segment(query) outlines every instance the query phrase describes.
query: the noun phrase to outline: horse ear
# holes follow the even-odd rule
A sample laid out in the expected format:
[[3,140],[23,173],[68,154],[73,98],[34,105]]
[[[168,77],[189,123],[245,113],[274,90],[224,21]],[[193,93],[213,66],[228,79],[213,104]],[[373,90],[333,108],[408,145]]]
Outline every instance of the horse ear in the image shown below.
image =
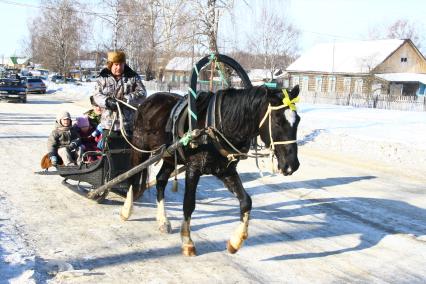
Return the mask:
[[297,86],[294,86],[292,90],[290,91],[289,95],[290,99],[292,99],[296,98],[299,94],[300,90],[299,85],[295,85]]

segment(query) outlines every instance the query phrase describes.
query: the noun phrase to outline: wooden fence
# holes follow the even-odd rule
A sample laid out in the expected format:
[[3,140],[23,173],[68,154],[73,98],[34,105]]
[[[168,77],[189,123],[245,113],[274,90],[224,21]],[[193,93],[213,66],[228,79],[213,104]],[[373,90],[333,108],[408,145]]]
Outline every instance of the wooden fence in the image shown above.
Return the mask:
[[302,92],[301,93],[301,102],[316,104],[331,104],[352,106],[357,107],[373,108],[408,111],[426,111],[426,96],[401,96],[379,95],[352,94],[332,93]]
[[[384,109],[408,111],[426,111],[426,96],[402,96],[380,95],[353,94],[331,93],[323,93],[302,91],[300,95],[301,99],[301,102],[316,104],[332,104],[359,107]],[[178,91],[186,93],[188,90],[188,83],[173,84],[159,83],[152,81],[144,81],[146,88],[150,90],[161,91]],[[208,86],[199,84],[196,90],[208,90]],[[220,86],[214,86],[213,91],[218,87],[220,88]]]

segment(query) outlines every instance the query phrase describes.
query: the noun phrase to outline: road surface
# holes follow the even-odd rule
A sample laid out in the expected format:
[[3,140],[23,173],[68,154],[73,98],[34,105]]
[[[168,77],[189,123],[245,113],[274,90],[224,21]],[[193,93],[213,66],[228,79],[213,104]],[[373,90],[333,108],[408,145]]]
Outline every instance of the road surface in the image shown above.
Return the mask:
[[131,219],[126,222],[120,221],[119,214],[123,199],[113,194],[109,195],[107,204],[100,205],[85,199],[70,191],[61,184],[62,177],[34,175],[39,169],[39,162],[46,149],[46,140],[52,128],[56,113],[63,109],[69,110],[74,117],[86,110],[88,104],[60,95],[29,95],[27,104],[0,103],[0,152],[2,167],[0,173],[0,282],[71,283],[319,283],[342,282],[375,283],[426,283],[426,179],[420,175],[404,172],[396,167],[388,167],[376,162],[362,161],[329,150],[299,147],[300,169],[291,177],[266,175],[261,179],[252,160],[240,162],[239,168],[245,187],[253,199],[249,236],[242,249],[235,255],[228,254],[224,246],[239,222],[239,209],[237,201],[214,177],[206,176],[201,178],[197,196],[197,206],[192,221],[192,237],[196,245],[198,256],[191,258],[181,256],[179,228],[182,217],[183,178],[179,176],[179,193],[172,193],[169,186],[166,192],[166,204],[173,229],[172,234],[159,234],[155,218],[155,192],[152,188],[137,202]]

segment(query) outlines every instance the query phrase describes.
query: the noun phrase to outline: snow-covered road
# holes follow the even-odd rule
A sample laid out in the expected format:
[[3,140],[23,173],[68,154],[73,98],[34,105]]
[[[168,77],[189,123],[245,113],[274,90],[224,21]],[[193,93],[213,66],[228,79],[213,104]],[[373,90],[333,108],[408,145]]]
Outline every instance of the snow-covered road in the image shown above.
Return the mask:
[[[343,282],[380,283],[424,283],[426,279],[426,178],[420,174],[426,165],[418,165],[418,172],[391,166],[387,163],[334,151],[325,147],[314,147],[321,144],[321,134],[316,134],[315,139],[307,139],[299,149],[300,169],[291,177],[268,175],[261,179],[255,170],[254,161],[241,161],[239,168],[246,188],[253,200],[249,237],[244,246],[235,256],[226,253],[225,244],[240,220],[237,201],[213,176],[202,177],[197,196],[197,207],[192,219],[192,230],[198,256],[191,259],[181,256],[179,229],[182,213],[183,178],[179,179],[179,193],[166,192],[167,207],[173,230],[171,235],[159,234],[155,219],[155,190],[150,190],[138,201],[130,222],[121,221],[118,214],[123,200],[111,193],[108,204],[100,205],[84,199],[61,185],[61,177],[33,175],[39,168],[39,162],[46,149],[46,140],[58,110],[67,109],[75,116],[86,110],[88,103],[59,92],[47,96],[29,95],[29,104],[14,104],[0,103],[0,154],[2,161],[0,176],[0,282],[33,283],[55,282],[76,283],[318,283]],[[312,130],[301,129],[302,137],[308,137]],[[57,273],[53,270],[58,266],[68,271]]]

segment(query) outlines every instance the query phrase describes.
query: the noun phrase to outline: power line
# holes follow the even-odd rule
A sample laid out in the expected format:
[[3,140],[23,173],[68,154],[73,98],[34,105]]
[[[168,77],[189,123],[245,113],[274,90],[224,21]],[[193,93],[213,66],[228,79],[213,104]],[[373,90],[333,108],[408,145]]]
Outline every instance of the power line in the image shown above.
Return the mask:
[[[105,17],[115,17],[119,16],[132,17],[136,17],[147,16],[140,14],[131,14],[121,13],[113,14],[101,12],[88,11],[88,10],[85,11],[72,8],[74,9],[66,9],[69,10],[73,10],[79,13],[89,15],[100,17],[102,19],[106,20]],[[61,8],[51,6],[39,5],[30,4],[13,1],[5,0],[0,0],[0,2],[9,5],[18,6],[30,8],[41,9],[56,10],[60,10]],[[361,40],[364,38],[358,37],[354,37],[338,35],[331,34],[314,31],[307,30],[303,29],[298,29],[305,33],[307,33],[334,38],[348,39],[353,40]]]
[[[96,16],[103,17],[113,17],[117,16],[136,17],[146,16],[142,14],[131,14],[121,13],[113,14],[100,12],[86,11],[73,8],[71,9],[64,9],[66,10],[71,10],[79,13]],[[40,5],[36,5],[5,0],[0,0],[0,3],[3,3],[8,5],[25,7],[30,8],[40,9],[57,10],[61,10],[61,8],[50,6]]]

